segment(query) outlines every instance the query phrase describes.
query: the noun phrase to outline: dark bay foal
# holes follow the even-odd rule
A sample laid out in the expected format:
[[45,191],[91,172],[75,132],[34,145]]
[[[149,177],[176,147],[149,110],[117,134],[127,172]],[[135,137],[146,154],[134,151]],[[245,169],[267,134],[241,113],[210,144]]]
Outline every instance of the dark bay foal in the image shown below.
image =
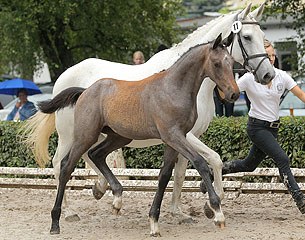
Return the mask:
[[118,81],[114,79],[101,79],[87,89],[77,88],[69,88],[63,91],[52,100],[40,104],[40,110],[45,113],[51,113],[68,106],[75,104],[74,131],[74,139],[70,151],[62,161],[56,201],[51,213],[52,217],[51,235],[60,233],[59,221],[61,213],[61,208],[65,187],[78,161],[84,153],[96,143],[101,132],[107,134],[107,138],[101,143],[89,150],[88,156],[106,178],[110,185],[114,196],[113,208],[118,212],[122,205],[122,187],[105,162],[106,156],[113,151],[126,145],[133,140],[156,139],[161,139],[166,145],[164,156],[164,165],[160,170],[158,190],[155,195],[149,214],[151,226],[151,236],[160,236],[158,221],[164,192],[172,173],[178,153],[190,160],[202,177],[202,184],[207,190],[209,197],[209,206],[215,214],[214,220],[217,225],[224,226],[225,220],[220,204],[220,199],[215,192],[209,177],[209,168],[203,157],[194,150],[192,145],[186,139],[186,135],[192,128],[197,118],[196,97],[202,82],[206,77],[210,77],[224,93],[227,101],[235,101],[239,96],[239,90],[235,82],[232,71],[233,60],[227,51],[220,34],[213,43],[199,45],[190,49],[169,69],[153,75],[140,81]]

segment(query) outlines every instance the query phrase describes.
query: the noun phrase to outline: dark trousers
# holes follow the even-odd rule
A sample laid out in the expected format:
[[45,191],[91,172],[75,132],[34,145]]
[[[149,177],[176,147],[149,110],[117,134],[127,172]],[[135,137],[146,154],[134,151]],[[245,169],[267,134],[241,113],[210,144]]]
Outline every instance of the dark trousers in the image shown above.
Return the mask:
[[224,102],[226,103],[221,102],[218,98],[219,97],[214,97],[215,108],[215,112],[217,116],[222,117],[220,116],[224,116],[228,117],[233,115],[234,107],[234,103]]
[[269,126],[269,123],[258,120],[251,118],[249,118],[247,126],[247,133],[253,144],[248,155],[245,159],[241,160],[237,160],[228,162],[224,164],[223,174],[229,173],[240,172],[249,172],[255,170],[260,163],[267,155],[271,157],[275,162],[279,170],[282,180],[288,189],[291,193],[293,197],[300,197],[295,195],[299,195],[300,190],[298,185],[291,171],[290,166],[290,160],[286,153],[281,147],[277,141],[278,132],[278,128],[273,128]]

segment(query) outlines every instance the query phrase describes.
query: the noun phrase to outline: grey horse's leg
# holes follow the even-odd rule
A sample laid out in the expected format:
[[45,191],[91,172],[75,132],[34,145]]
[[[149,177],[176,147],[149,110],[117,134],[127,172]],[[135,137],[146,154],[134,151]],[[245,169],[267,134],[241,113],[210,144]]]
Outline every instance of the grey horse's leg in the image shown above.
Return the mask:
[[151,229],[151,233],[150,231],[151,236],[160,236],[160,232],[158,222],[159,217],[160,213],[160,210],[163,198],[166,187],[172,175],[173,168],[178,154],[174,149],[169,146],[166,146],[164,154],[164,164],[160,171],[159,176],[159,181],[158,188],[156,193],[149,213]]
[[171,211],[172,215],[177,216],[181,216],[187,219],[191,218],[190,217],[182,212],[181,207],[181,195],[183,183],[185,179],[185,175],[188,163],[188,160],[183,157],[183,156],[179,154],[178,156],[178,160],[175,165],[174,174],[174,183],[172,199],[171,206]]

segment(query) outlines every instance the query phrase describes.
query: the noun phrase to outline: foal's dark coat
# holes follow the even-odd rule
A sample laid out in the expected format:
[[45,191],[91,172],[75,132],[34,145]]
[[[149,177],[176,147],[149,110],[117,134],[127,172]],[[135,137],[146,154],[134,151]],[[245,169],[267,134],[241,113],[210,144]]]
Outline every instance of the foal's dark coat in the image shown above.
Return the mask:
[[[186,139],[186,135],[192,128],[197,118],[196,97],[204,77],[210,77],[225,94],[226,98],[231,101],[238,99],[239,91],[234,79],[232,71],[233,60],[221,43],[221,35],[211,44],[200,45],[191,49],[183,56],[168,70],[153,75],[141,81],[118,81],[114,79],[101,79],[86,90],[79,88],[72,88],[66,89],[49,102],[40,104],[40,111],[50,113],[67,106],[75,104],[75,118],[74,141],[69,153],[62,161],[57,197],[52,213],[52,222],[51,233],[59,233],[59,222],[62,200],[66,184],[78,160],[97,140],[100,132],[107,133],[107,139],[89,151],[89,157],[103,174],[111,186],[114,196],[118,198],[119,203],[113,205],[119,212],[121,204],[122,187],[105,162],[106,156],[111,152],[128,144],[134,139],[138,140],[147,139],[160,139],[167,144],[164,155],[164,167],[160,170],[159,185],[149,214],[151,221],[151,235],[159,235],[158,220],[164,192],[171,175],[178,152],[191,161],[202,177],[203,183],[206,187],[210,198],[210,205],[213,211],[222,213],[220,209],[220,200],[215,192],[208,174],[209,172],[207,164]],[[220,219],[218,224],[223,224]]]

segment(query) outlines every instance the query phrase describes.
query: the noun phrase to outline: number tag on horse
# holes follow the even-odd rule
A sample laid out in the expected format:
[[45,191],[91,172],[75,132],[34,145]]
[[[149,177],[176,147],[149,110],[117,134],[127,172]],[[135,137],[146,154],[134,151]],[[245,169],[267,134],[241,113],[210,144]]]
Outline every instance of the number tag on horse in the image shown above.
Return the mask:
[[237,33],[241,31],[242,27],[242,25],[241,21],[235,21],[232,25],[232,31],[233,33]]

